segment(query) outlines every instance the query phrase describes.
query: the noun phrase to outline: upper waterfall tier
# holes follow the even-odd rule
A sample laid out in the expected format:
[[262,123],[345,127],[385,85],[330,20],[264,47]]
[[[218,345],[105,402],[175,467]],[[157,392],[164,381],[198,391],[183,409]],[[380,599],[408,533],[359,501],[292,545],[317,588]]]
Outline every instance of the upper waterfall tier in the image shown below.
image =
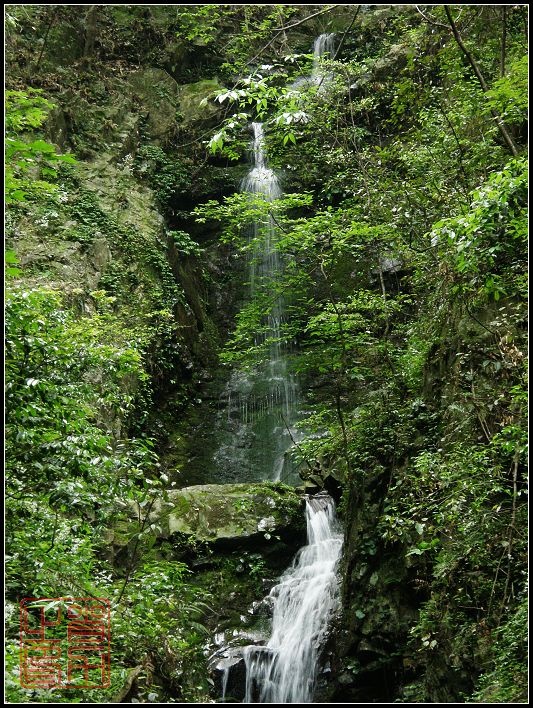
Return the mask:
[[334,55],[335,45],[335,33],[323,33],[315,40],[313,48],[313,76],[319,73],[320,62],[322,58],[327,58],[332,59]]
[[[261,361],[248,369],[234,369],[226,387],[222,414],[217,425],[223,432],[221,442],[212,459],[224,479],[281,481],[296,484],[300,481],[288,452],[300,435],[295,426],[299,416],[300,393],[297,380],[291,372],[289,350],[284,340],[286,324],[286,298],[280,286],[284,275],[284,259],[278,250],[279,230],[273,215],[266,211],[257,216],[248,231],[249,242],[247,267],[249,283],[249,299],[266,297],[268,304],[254,334],[254,343],[261,352]],[[241,191],[252,196],[263,196],[269,203],[280,197],[282,193],[277,175],[267,164],[263,124],[255,121],[251,126],[253,133],[251,148],[251,166],[241,185]]]

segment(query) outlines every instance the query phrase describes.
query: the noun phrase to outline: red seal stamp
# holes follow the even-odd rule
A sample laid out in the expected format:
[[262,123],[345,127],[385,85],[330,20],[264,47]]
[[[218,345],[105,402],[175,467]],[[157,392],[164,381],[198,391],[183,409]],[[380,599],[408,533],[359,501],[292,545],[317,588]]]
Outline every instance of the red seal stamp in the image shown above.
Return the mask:
[[25,688],[104,688],[110,686],[110,602],[103,598],[25,598],[20,603],[20,683]]

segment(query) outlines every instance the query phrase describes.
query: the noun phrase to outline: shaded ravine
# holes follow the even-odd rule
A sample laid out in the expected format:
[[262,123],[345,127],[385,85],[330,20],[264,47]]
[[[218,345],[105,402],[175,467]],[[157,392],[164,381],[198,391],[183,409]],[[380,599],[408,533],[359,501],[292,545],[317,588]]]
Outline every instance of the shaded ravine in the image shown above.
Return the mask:
[[[269,638],[251,635],[252,645],[230,648],[218,665],[221,676],[222,700],[227,700],[228,681],[232,672],[239,672],[244,695],[232,696],[246,703],[308,703],[313,701],[319,665],[320,654],[331,618],[339,603],[338,583],[336,574],[343,543],[333,499],[324,492],[314,496],[306,496],[307,545],[303,547],[262,604],[270,609],[271,618]],[[285,453],[295,438],[289,426],[294,422],[299,398],[298,384],[288,370],[288,358],[282,335],[285,312],[284,298],[274,291],[283,273],[283,262],[276,248],[277,228],[273,217],[269,214],[256,221],[251,231],[249,266],[251,298],[266,291],[275,299],[261,331],[256,335],[255,344],[268,347],[268,361],[249,375],[235,372],[229,381],[228,416],[238,414],[245,421],[255,414],[258,399],[263,407],[259,414],[265,422],[273,414],[271,433],[279,446],[274,455],[257,469],[277,480],[283,479]],[[259,195],[270,202],[281,196],[277,175],[266,165],[262,124],[253,123],[253,166],[242,184],[242,190],[254,196]],[[322,57],[333,53],[334,34],[323,34],[315,40],[313,70],[311,76],[302,81],[319,87],[330,78],[321,68]],[[280,416],[286,430],[278,428]],[[258,390],[262,390],[263,399],[255,397]]]
[[[280,232],[275,220],[270,214],[262,214],[248,229],[249,246],[245,268],[247,286],[241,296],[244,303],[265,300],[267,313],[258,324],[253,344],[260,353],[261,362],[254,366],[242,369],[237,363],[232,366],[224,384],[219,380],[206,394],[205,417],[192,433],[192,441],[189,445],[190,453],[181,470],[181,477],[191,483],[245,483],[269,480],[298,485],[302,482],[290,451],[306,434],[297,424],[302,418],[305,399],[301,392],[297,377],[291,369],[294,355],[287,337],[289,294],[284,294],[282,289],[285,265],[284,258],[277,248]],[[241,192],[250,195],[251,202],[264,199],[268,204],[283,195],[277,174],[269,166],[265,148],[264,129],[262,123],[254,122],[250,127],[253,134],[250,149],[250,168],[241,183]],[[320,91],[329,83],[331,76],[323,71],[321,59],[333,55],[335,34],[328,33],[318,36],[313,45],[313,67],[310,75],[296,80],[292,85],[296,94],[300,93],[298,86],[313,86]]]
[[[283,259],[277,248],[278,228],[272,215],[268,214],[257,219],[250,230],[250,249],[248,257],[248,269],[251,298],[266,294],[270,302],[269,312],[253,343],[258,347],[265,345],[268,350],[267,360],[250,371],[234,370],[227,384],[224,396],[224,425],[228,433],[214,455],[215,466],[222,471],[237,467],[239,471],[239,480],[269,480],[298,484],[300,480],[287,452],[302,435],[294,426],[299,417],[299,407],[302,401],[298,382],[290,370],[289,353],[283,332],[286,315],[285,296],[275,290],[281,282],[284,269]],[[265,151],[263,123],[253,122],[252,166],[241,186],[241,191],[272,202],[282,195],[277,174],[268,166]],[[313,43],[313,66],[311,75],[298,80],[292,85],[315,85],[320,90],[330,81],[331,75],[324,72],[321,65],[323,59],[333,57],[335,33],[323,33]]]

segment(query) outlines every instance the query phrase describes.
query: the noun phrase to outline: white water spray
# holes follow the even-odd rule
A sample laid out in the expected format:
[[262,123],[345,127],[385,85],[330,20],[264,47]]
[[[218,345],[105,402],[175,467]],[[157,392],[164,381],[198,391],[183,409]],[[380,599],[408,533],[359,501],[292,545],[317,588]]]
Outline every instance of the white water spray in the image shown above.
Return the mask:
[[[313,47],[313,67],[310,75],[297,78],[290,86],[297,94],[302,88],[317,87],[318,93],[322,93],[331,82],[334,76],[332,73],[324,71],[322,64],[322,59],[333,59],[335,52],[335,33],[325,33],[318,36],[314,42]],[[305,103],[303,100],[300,105],[305,109]]]
[[313,77],[320,79],[321,77],[320,63],[323,58],[333,59],[335,51],[335,33],[325,33],[318,36],[314,43],[313,50]]
[[292,565],[269,594],[273,604],[272,633],[266,646],[250,646],[245,648],[243,654],[246,667],[246,693],[244,703],[305,703],[312,702],[316,679],[319,654],[332,614],[338,605],[338,589],[336,570],[342,547],[342,536],[338,528],[333,500],[326,494],[307,498],[306,511],[308,545],[301,549]]

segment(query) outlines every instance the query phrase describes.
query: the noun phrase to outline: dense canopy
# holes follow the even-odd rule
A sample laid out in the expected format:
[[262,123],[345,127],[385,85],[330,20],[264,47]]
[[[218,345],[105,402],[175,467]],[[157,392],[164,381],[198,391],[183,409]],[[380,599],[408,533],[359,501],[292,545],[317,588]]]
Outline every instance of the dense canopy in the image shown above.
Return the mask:
[[[273,696],[284,702],[435,702],[527,702],[526,488],[527,400],[527,72],[528,14],[527,5],[33,5],[6,5],[5,302],[7,697],[10,702],[262,702]],[[110,667],[80,676],[34,678],[31,646],[19,632],[19,602],[31,604],[27,628],[39,633],[39,616],[68,616],[73,598],[104,598],[110,612]],[[304,543],[307,517],[308,543],[294,567],[291,582],[318,562],[327,577],[308,607],[309,622],[324,620],[297,641],[315,646],[301,661],[308,684],[284,692],[275,613],[271,635],[267,596]],[[250,669],[253,643],[278,659],[276,687],[263,690],[264,668]],[[63,652],[55,665],[65,673],[69,641],[58,622],[43,633]],[[324,558],[314,549],[312,525],[321,513],[331,524],[317,536],[334,555]]]

